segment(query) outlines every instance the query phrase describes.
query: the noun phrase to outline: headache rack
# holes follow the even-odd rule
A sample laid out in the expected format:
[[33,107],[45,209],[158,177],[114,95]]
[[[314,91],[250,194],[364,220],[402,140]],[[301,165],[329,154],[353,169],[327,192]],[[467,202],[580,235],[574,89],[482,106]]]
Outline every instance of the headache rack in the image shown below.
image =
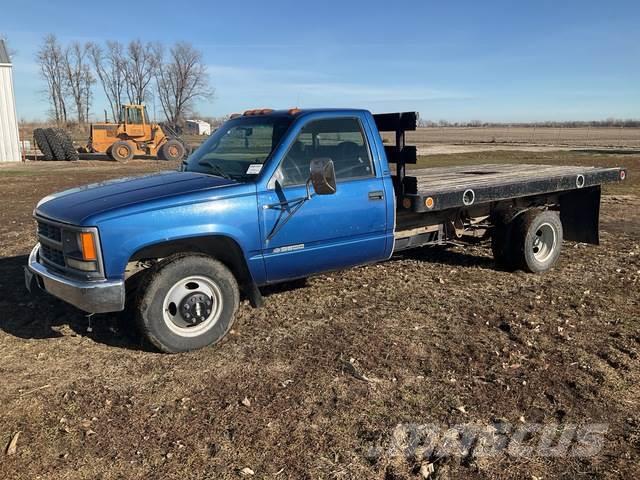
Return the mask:
[[399,200],[403,199],[405,192],[405,184],[406,164],[417,164],[417,146],[406,146],[405,135],[406,131],[415,131],[417,127],[418,116],[418,112],[399,112],[395,113],[386,113],[373,115],[377,128],[380,132],[395,132],[395,145],[384,145],[387,162],[396,164],[396,174],[393,181],[396,194]]

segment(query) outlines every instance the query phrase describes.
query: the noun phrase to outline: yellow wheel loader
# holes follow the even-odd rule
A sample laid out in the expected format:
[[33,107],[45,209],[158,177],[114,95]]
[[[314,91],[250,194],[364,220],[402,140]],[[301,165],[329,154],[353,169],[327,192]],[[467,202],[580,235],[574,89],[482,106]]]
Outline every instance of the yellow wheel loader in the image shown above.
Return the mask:
[[142,105],[136,105],[126,104],[121,107],[120,117],[116,123],[96,123],[91,125],[89,142],[86,149],[90,153],[105,153],[115,161],[128,161],[136,155],[154,156],[164,160],[181,160],[186,154],[186,146],[173,131],[156,123],[149,122],[146,107]]

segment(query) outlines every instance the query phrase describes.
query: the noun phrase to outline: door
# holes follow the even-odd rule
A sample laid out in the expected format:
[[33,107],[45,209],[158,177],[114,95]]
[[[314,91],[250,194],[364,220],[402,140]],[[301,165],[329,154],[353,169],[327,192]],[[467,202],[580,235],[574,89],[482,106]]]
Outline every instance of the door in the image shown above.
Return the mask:
[[[315,273],[367,263],[385,258],[387,202],[384,195],[383,180],[376,174],[370,150],[359,117],[337,117],[309,121],[302,129],[284,157],[265,191],[258,195],[264,260],[268,282],[273,282],[302,277]],[[309,166],[311,159],[321,157],[330,158],[334,163],[337,182],[336,194],[315,196],[310,185],[311,198],[307,199],[306,182],[309,176]]]
[[125,120],[126,121],[125,130],[128,136],[133,137],[140,137],[144,136],[145,132],[145,121],[142,108],[137,106],[130,106],[124,107],[126,115]]

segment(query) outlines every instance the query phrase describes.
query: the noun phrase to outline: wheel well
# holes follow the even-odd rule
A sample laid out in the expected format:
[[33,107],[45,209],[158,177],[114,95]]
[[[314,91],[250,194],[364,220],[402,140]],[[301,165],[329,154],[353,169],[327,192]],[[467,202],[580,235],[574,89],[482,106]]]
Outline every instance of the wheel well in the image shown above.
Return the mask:
[[229,237],[217,235],[188,238],[158,243],[143,248],[134,253],[129,259],[129,263],[163,258],[180,253],[198,253],[210,256],[222,262],[232,273],[236,279],[242,291],[254,306],[260,306],[262,302],[259,291],[253,279],[248,267],[243,251],[237,242]]

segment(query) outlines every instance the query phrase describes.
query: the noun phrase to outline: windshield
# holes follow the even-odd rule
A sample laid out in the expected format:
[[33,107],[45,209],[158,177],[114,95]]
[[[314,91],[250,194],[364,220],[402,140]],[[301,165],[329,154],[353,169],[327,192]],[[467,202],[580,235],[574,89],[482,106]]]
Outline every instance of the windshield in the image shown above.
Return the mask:
[[262,166],[279,143],[282,137],[289,127],[292,121],[291,117],[281,116],[260,116],[258,117],[240,117],[227,121],[208,138],[188,159],[183,165],[183,170],[220,176],[237,180],[245,180],[253,178],[260,173]]

